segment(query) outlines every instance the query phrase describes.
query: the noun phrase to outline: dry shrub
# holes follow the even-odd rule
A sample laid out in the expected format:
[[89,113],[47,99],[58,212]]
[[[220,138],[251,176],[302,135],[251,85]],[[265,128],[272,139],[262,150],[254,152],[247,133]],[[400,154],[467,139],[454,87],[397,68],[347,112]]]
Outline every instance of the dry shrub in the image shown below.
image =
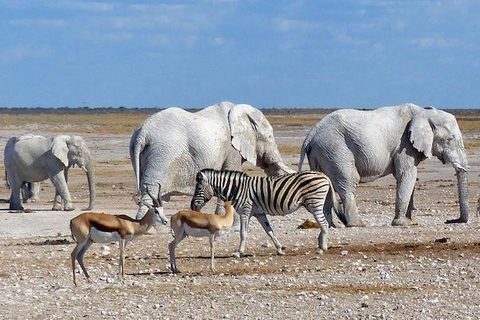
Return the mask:
[[304,229],[319,228],[319,227],[318,223],[310,220],[305,220],[302,224],[297,227],[297,229]]

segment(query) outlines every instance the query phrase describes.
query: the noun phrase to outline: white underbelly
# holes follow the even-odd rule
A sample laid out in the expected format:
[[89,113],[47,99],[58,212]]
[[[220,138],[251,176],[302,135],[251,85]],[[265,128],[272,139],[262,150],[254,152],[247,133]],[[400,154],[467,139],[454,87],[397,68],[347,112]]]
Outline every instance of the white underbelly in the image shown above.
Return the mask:
[[[99,230],[95,228],[92,228],[90,232],[90,237],[94,242],[99,243],[119,242],[120,240],[120,235],[116,232],[104,232]],[[134,239],[130,236],[126,236],[125,239],[127,242],[132,240]]]
[[[185,227],[185,232],[188,236],[195,237],[209,237],[210,233],[207,229],[193,228],[185,224],[184,229]],[[223,229],[225,230],[220,230],[215,232],[214,235],[216,237],[220,236],[227,232],[229,230],[227,229]]]
[[208,237],[210,234],[209,230],[197,228],[193,228],[185,224],[184,226],[186,234],[192,237]]

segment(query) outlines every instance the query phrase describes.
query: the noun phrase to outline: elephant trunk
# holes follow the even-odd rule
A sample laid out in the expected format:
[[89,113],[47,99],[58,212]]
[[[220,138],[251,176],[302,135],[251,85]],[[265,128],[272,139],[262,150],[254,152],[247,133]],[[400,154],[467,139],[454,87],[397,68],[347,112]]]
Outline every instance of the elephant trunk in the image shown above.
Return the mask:
[[464,223],[468,222],[469,213],[468,196],[468,182],[467,171],[463,170],[458,170],[457,173],[458,193],[460,209],[460,217],[457,219],[447,220],[446,223]]
[[89,206],[84,210],[92,210],[93,208],[94,203],[95,199],[95,178],[93,162],[91,159],[89,159],[84,170],[86,171],[87,181],[88,179],[89,197],[90,195],[89,202]]

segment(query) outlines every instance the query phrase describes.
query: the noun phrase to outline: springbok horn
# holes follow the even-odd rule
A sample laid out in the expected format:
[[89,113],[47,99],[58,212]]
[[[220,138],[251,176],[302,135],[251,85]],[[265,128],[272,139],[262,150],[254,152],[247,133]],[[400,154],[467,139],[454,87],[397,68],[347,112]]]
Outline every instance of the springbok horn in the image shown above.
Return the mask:
[[148,188],[148,186],[146,189],[147,193],[151,198],[155,207],[159,207],[161,206],[158,199],[155,198],[150,192]]

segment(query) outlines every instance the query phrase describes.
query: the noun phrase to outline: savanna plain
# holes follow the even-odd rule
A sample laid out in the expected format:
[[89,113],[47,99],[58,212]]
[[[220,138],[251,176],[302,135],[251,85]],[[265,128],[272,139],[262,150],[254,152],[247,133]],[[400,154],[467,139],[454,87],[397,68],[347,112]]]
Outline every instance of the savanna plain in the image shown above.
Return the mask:
[[[475,214],[479,190],[480,152],[480,111],[470,112],[454,112],[462,130],[469,162],[470,221],[466,224],[446,225],[445,220],[459,217],[455,170],[436,159],[425,161],[420,165],[415,195],[417,226],[391,227],[395,203],[395,181],[391,176],[358,187],[357,198],[360,213],[367,226],[363,228],[330,229],[329,250],[322,256],[315,254],[319,229],[297,229],[300,224],[313,219],[304,209],[285,217],[271,217],[270,222],[285,250],[285,256],[279,256],[258,222],[252,219],[247,242],[247,257],[238,259],[231,256],[239,244],[239,232],[231,232],[216,240],[216,275],[210,272],[208,242],[206,238],[187,238],[177,246],[177,264],[182,273],[175,275],[170,274],[167,247],[172,238],[168,226],[158,226],[155,233],[143,236],[128,245],[126,252],[126,278],[123,282],[118,275],[118,246],[114,244],[93,244],[85,257],[85,263],[94,282],[90,284],[78,273],[79,286],[73,287],[70,256],[75,244],[69,234],[69,219],[81,213],[88,203],[88,189],[84,172],[78,168],[70,169],[69,184],[76,210],[71,212],[51,212],[54,189],[49,181],[43,182],[39,202],[25,204],[26,212],[13,212],[8,210],[9,191],[5,185],[0,187],[0,318],[11,319],[187,319],[344,319],[480,319],[480,220]],[[136,187],[128,151],[129,139],[134,129],[152,113],[146,111],[128,112],[124,110],[99,113],[88,110],[79,114],[30,112],[19,114],[2,114],[0,118],[0,145],[4,146],[9,137],[30,133],[49,136],[66,133],[79,135],[84,138],[95,159],[97,197],[94,211],[135,216],[137,208],[132,199]],[[285,163],[296,170],[302,141],[311,127],[326,114],[329,110],[266,110],[265,114],[274,128],[275,138]],[[190,197],[177,195],[164,205],[167,217],[190,205]],[[262,174],[257,168],[245,164],[244,171],[250,174]],[[210,203],[204,210],[214,210]]]

